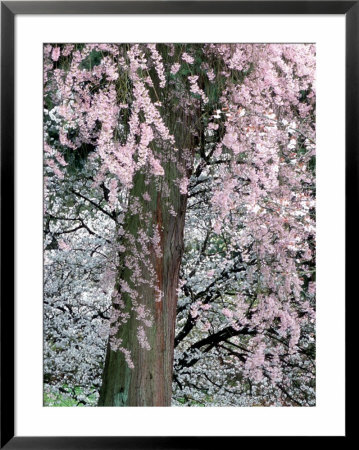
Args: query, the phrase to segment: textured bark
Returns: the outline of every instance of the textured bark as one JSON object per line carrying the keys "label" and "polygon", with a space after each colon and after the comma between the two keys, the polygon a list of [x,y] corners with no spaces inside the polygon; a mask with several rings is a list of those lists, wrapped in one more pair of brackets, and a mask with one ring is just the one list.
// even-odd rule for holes
{"label": "textured bark", "polygon": [[[155,186],[145,186],[143,175],[137,175],[131,196],[138,198],[146,191],[150,190],[153,200],[143,207],[145,213],[150,213],[152,217],[151,227],[158,225],[160,233],[162,256],[157,258],[155,251],[151,251],[150,261],[155,269],[157,287],[163,294],[162,302],[155,301],[156,295],[155,289],[149,285],[143,284],[136,288],[142,302],[151,312],[154,322],[146,331],[151,350],[143,349],[139,344],[136,334],[138,322],[133,314],[128,322],[121,326],[118,337],[122,338],[125,347],[130,349],[135,368],[130,369],[122,353],[113,350],[108,346],[99,405],[106,406],[169,406],[171,402],[174,336],[176,315],[178,279],[183,247],[183,235],[186,204],[186,196],[180,194],[177,188],[171,189],[169,200],[177,214],[175,218],[169,214],[167,204],[162,200],[161,192],[157,192]],[[138,215],[128,215],[125,229],[135,236],[140,227]],[[122,268],[121,278],[130,284],[130,271]],[[173,176],[174,167],[167,167],[168,176]],[[127,307],[129,312],[131,307],[129,300]],[[145,259],[141,264],[147,264]],[[146,273],[145,267],[142,273]]]}
{"label": "textured bark", "polygon": [[[99,401],[99,406],[171,406],[174,341],[179,273],[183,249],[183,236],[187,196],[180,194],[178,183],[173,182],[183,176],[183,172],[179,173],[179,167],[185,167],[182,151],[178,149],[164,165],[165,175],[161,180],[162,186],[169,186],[166,196],[158,187],[158,180],[145,184],[146,177],[142,174],[136,174],[134,182],[134,186],[130,194],[129,204],[134,200],[140,201],[143,214],[149,219],[146,225],[148,233],[157,225],[160,232],[160,246],[163,254],[159,258],[153,248],[149,259],[144,258],[141,262],[142,273],[146,274],[146,265],[149,261],[155,270],[155,280],[151,280],[163,294],[162,301],[156,302],[156,290],[147,283],[136,287],[141,302],[149,309],[154,320],[152,327],[146,329],[150,350],[141,348],[136,335],[138,323],[133,314],[128,322],[122,325],[117,335],[123,342],[123,346],[131,351],[131,356],[135,366],[133,369],[129,368],[121,351],[114,351],[108,346]],[[125,231],[129,232],[132,236],[136,236],[139,229],[144,226],[138,214],[128,213],[125,223]],[[123,266],[119,270],[119,280],[125,280],[131,286],[131,271]],[[145,191],[151,195],[151,202],[144,201],[142,195]],[[127,311],[131,312],[131,302],[129,298],[126,305]],[[176,217],[169,213],[169,204],[176,213]],[[186,155],[188,168],[188,149]],[[121,257],[126,258],[126,253]]]}
{"label": "textured bark", "polygon": [[[117,337],[122,339],[124,347],[130,350],[132,359],[135,367],[130,370],[122,352],[112,350],[108,345],[99,402],[100,406],[171,406],[174,344],[179,273],[183,250],[183,237],[187,200],[187,196],[180,193],[179,180],[191,174],[195,148],[200,144],[198,134],[194,133],[195,124],[200,120],[201,107],[184,110],[183,106],[176,106],[178,102],[178,95],[168,96],[164,89],[161,100],[166,104],[165,115],[166,123],[175,139],[177,150],[169,147],[164,149],[153,146],[153,154],[160,159],[165,172],[163,177],[149,177],[145,170],[135,176],[133,189],[130,194],[129,205],[134,201],[140,203],[144,220],[137,214],[128,213],[125,222],[125,231],[134,236],[145,227],[148,236],[152,235],[154,227],[158,227],[160,237],[161,257],[156,256],[155,248],[151,249],[150,260],[145,256],[141,262],[143,278],[148,277],[149,283],[142,283],[134,288],[138,294],[141,301],[150,311],[154,321],[152,326],[145,330],[151,350],[141,348],[136,335],[138,322],[133,314],[128,322],[120,327]],[[118,283],[123,279],[131,285],[131,272],[123,265],[119,268]],[[157,87],[152,93],[154,101],[158,100],[157,93],[162,91]],[[142,195],[146,192],[150,194],[151,201],[144,201]],[[162,301],[156,302],[159,290],[163,294]],[[155,273],[150,274],[145,265],[153,267]],[[130,252],[131,245],[127,241],[126,252]],[[128,298],[127,307],[131,312],[131,302]],[[168,51],[165,45],[162,51]],[[170,208],[175,214],[170,214]],[[121,256],[126,259],[126,254]],[[153,286],[154,282],[157,290]]]}

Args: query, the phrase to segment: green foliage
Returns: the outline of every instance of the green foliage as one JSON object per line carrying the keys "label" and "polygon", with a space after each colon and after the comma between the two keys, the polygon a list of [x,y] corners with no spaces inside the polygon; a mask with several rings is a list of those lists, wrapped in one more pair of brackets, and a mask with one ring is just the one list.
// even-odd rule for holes
{"label": "green foliage", "polygon": [[86,161],[89,154],[95,150],[94,146],[90,144],[81,144],[83,145],[75,150],[73,150],[63,146],[62,150],[64,158],[68,165],[67,168],[69,175],[78,175],[79,170],[83,169]]}
{"label": "green foliage", "polygon": [[92,50],[88,56],[81,62],[80,67],[82,69],[91,70],[92,67],[100,65],[101,61],[103,57],[103,52]]}
{"label": "green foliage", "polygon": [[79,386],[71,387],[65,384],[60,388],[61,392],[59,390],[51,388],[47,385],[47,389],[45,389],[43,397],[43,406],[60,407],[70,407],[97,406],[97,396],[94,394],[85,397],[83,389]]}

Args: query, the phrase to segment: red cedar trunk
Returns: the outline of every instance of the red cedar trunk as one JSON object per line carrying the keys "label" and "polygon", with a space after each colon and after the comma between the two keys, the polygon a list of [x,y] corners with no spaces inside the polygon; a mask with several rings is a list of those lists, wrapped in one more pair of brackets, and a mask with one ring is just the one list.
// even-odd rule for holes
{"label": "red cedar trunk", "polygon": [[[131,313],[131,319],[120,327],[117,337],[123,339],[123,346],[129,350],[135,367],[130,370],[122,352],[113,350],[108,346],[99,401],[99,406],[171,406],[174,341],[179,273],[183,247],[183,235],[187,198],[180,194],[178,184],[173,182],[184,174],[178,172],[179,163],[183,163],[183,156],[180,150],[174,153],[178,162],[170,161],[164,164],[165,174],[161,180],[162,186],[167,183],[169,190],[169,198],[161,192],[153,179],[149,184],[145,184],[145,176],[140,174],[135,176],[134,185],[130,195],[129,204],[137,198],[140,202],[143,213],[150,221],[145,225],[139,215],[129,213],[125,222],[125,231],[135,236],[140,228],[146,227],[149,234],[157,224],[160,234],[160,246],[162,250],[162,256],[156,256],[155,248],[150,248],[150,256],[140,261],[142,273],[148,275],[148,280],[156,283],[157,287],[163,294],[162,301],[156,302],[157,291],[148,284],[143,283],[135,288],[139,295],[140,303],[150,310],[154,321],[151,327],[145,329],[151,350],[143,349],[139,344],[136,334],[139,321]],[[130,277],[132,272],[126,268],[121,268],[118,279],[125,280],[131,286]],[[146,266],[152,266],[155,271],[155,280],[151,279]],[[151,195],[151,202],[144,201],[142,195],[145,191]],[[131,312],[131,300],[126,301],[126,310]],[[131,244],[128,243],[126,252],[122,257],[126,258],[126,253],[131,253]],[[169,214],[169,204],[174,209],[176,216]]]}

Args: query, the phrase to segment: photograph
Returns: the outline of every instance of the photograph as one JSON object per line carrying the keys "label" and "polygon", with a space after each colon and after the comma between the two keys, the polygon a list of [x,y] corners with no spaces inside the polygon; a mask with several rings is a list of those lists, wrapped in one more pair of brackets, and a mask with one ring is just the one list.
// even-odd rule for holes
{"label": "photograph", "polygon": [[43,407],[316,407],[316,43],[99,43],[45,42],[43,50]]}

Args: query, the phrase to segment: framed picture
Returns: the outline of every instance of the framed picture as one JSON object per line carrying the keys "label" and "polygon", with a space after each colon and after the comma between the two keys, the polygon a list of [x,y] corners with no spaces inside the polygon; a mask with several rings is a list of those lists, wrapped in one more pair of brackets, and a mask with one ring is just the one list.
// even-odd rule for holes
{"label": "framed picture", "polygon": [[1,448],[198,448],[217,441],[259,436],[348,436],[345,412],[345,299],[354,283],[352,263],[358,240],[350,213],[358,200],[358,1],[285,2],[199,1],[1,2]]}

